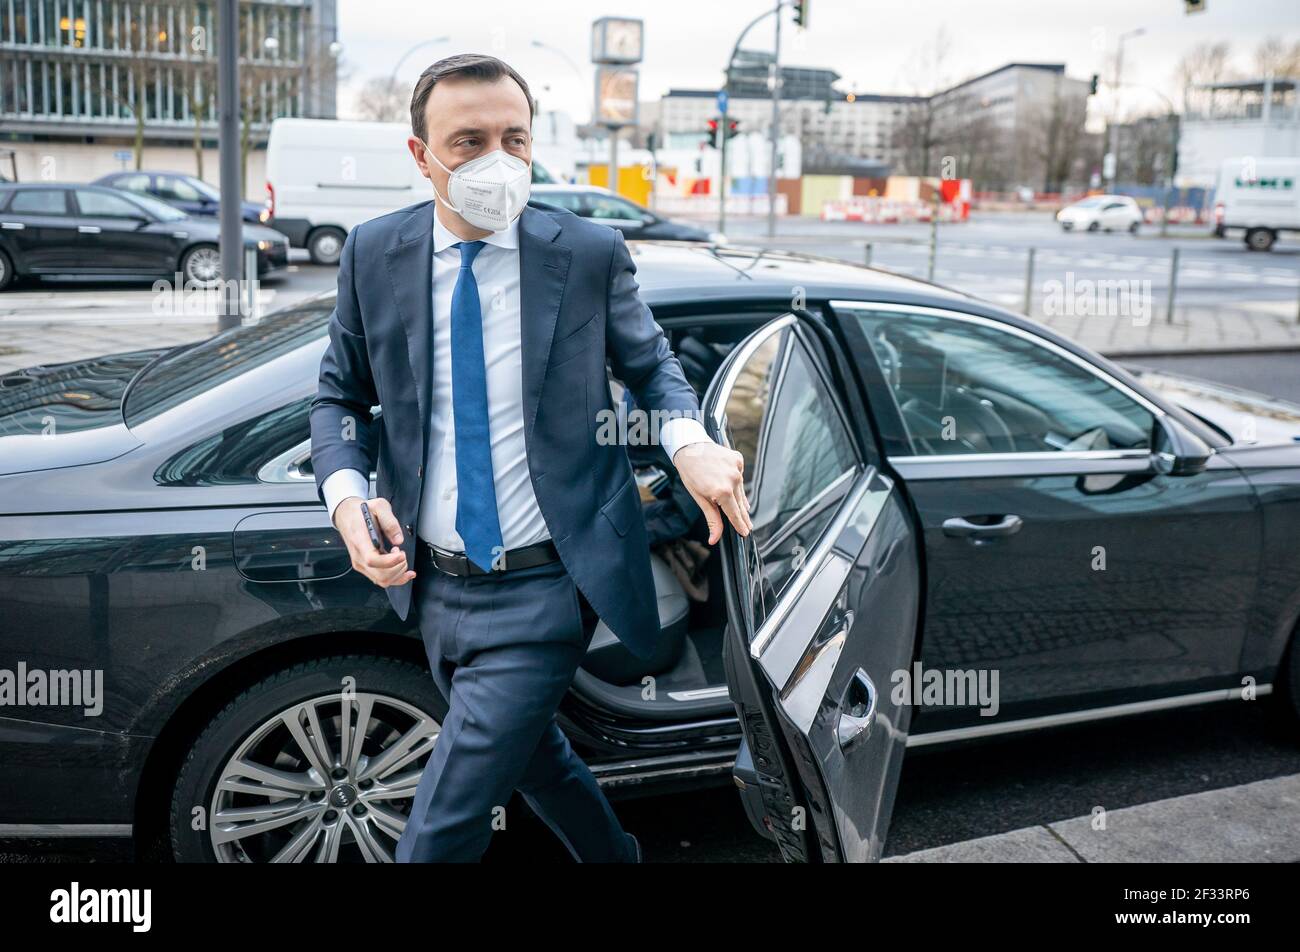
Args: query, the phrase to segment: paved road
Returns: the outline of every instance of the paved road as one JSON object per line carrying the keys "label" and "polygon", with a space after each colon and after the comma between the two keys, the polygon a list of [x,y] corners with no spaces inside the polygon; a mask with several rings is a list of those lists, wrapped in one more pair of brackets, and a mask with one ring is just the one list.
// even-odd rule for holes
{"label": "paved road", "polygon": [[[1270,254],[1250,253],[1240,241],[1208,238],[1204,229],[1177,228],[1172,236],[1161,239],[1156,228],[1145,226],[1139,234],[1063,233],[1048,214],[974,214],[968,223],[940,224],[935,280],[1017,309],[1024,300],[1028,248],[1036,248],[1034,278],[1035,314],[1041,313],[1048,280],[1064,281],[1067,271],[1079,278],[1150,281],[1150,293],[1160,309],[1167,298],[1172,250],[1179,248],[1180,260],[1177,300],[1182,309],[1231,308],[1268,302],[1295,305],[1300,294],[1300,244],[1280,242]],[[737,243],[791,248],[863,262],[866,242],[872,243],[871,263],[915,276],[927,276],[930,232],[928,225],[871,225],[792,219],[779,222],[777,238],[767,238],[763,220],[747,218],[728,221],[727,238]]]}

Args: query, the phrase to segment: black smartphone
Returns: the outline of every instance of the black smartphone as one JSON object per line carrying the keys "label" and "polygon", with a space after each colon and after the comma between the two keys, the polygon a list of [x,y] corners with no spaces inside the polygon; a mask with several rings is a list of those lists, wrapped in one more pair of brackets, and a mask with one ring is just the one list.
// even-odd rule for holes
{"label": "black smartphone", "polygon": [[361,511],[371,539],[372,543],[381,554],[388,552],[388,546],[383,536],[379,531],[375,520],[367,504],[364,500],[361,504]]}

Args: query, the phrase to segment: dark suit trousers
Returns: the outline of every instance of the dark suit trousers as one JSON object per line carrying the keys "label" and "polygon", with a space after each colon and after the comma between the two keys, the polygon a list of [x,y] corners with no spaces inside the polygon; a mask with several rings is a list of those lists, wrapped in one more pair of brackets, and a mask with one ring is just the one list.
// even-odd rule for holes
{"label": "dark suit trousers", "polygon": [[497,576],[452,577],[428,566],[416,580],[415,607],[434,679],[450,707],[414,797],[410,818],[394,852],[397,862],[477,862],[496,828],[511,828],[506,805],[516,789],[532,809],[553,830],[577,860],[588,862],[633,862],[635,849],[590,771],[572,749],[554,714],[586,652],[596,620],[560,562]]}

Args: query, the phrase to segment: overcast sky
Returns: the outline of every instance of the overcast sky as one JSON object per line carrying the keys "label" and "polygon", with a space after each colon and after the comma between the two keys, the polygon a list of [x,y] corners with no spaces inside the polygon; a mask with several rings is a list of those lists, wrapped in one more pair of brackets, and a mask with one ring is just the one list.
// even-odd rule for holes
{"label": "overcast sky", "polygon": [[[1065,62],[1069,75],[1085,79],[1100,71],[1119,34],[1140,27],[1147,32],[1125,43],[1124,83],[1157,88],[1176,99],[1172,74],[1181,55],[1199,42],[1227,40],[1245,70],[1256,45],[1271,34],[1292,42],[1300,38],[1300,3],[1295,0],[1209,0],[1206,12],[1187,16],[1180,0],[811,0],[810,29],[796,31],[785,13],[781,59],[787,64],[831,67],[842,75],[841,88],[865,92],[911,93],[934,84],[935,71],[918,67],[940,27],[947,33],[949,50],[938,80],[953,83],[1012,61]],[[388,74],[412,44],[445,36],[450,40],[426,46],[407,57],[398,75],[411,82],[428,63],[454,52],[489,52],[506,60],[526,77],[545,109],[561,108],[581,121],[589,116],[592,84],[589,54],[591,22],[602,15],[638,17],[645,22],[645,58],[641,66],[641,100],[655,99],[671,87],[718,88],[725,59],[743,26],[772,4],[766,0],[621,0],[615,4],[601,0],[339,0],[340,34],[350,75],[340,98],[340,111],[347,114],[353,90],[367,79]],[[751,32],[745,46],[771,49],[770,18]],[[563,51],[578,69],[556,52],[532,46],[534,40]]]}

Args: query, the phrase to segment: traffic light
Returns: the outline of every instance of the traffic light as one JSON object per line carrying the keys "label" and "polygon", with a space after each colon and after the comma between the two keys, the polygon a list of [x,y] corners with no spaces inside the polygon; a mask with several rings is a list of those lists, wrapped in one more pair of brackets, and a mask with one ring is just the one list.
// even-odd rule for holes
{"label": "traffic light", "polygon": [[707,124],[706,133],[707,137],[706,141],[709,147],[717,148],[720,142],[718,134],[720,123],[720,119],[716,118],[707,119]]}
{"label": "traffic light", "polygon": [[1099,79],[1099,74],[1092,74],[1090,84],[1090,89],[1089,96],[1096,95],[1098,91]]}
{"label": "traffic light", "polygon": [[739,122],[735,119],[729,119],[728,121],[726,133],[726,138],[729,139],[733,138],[739,134],[738,128]]}
{"label": "traffic light", "polygon": [[799,0],[795,3],[794,10],[794,21],[795,25],[801,28],[806,28],[808,23],[809,0]]}

